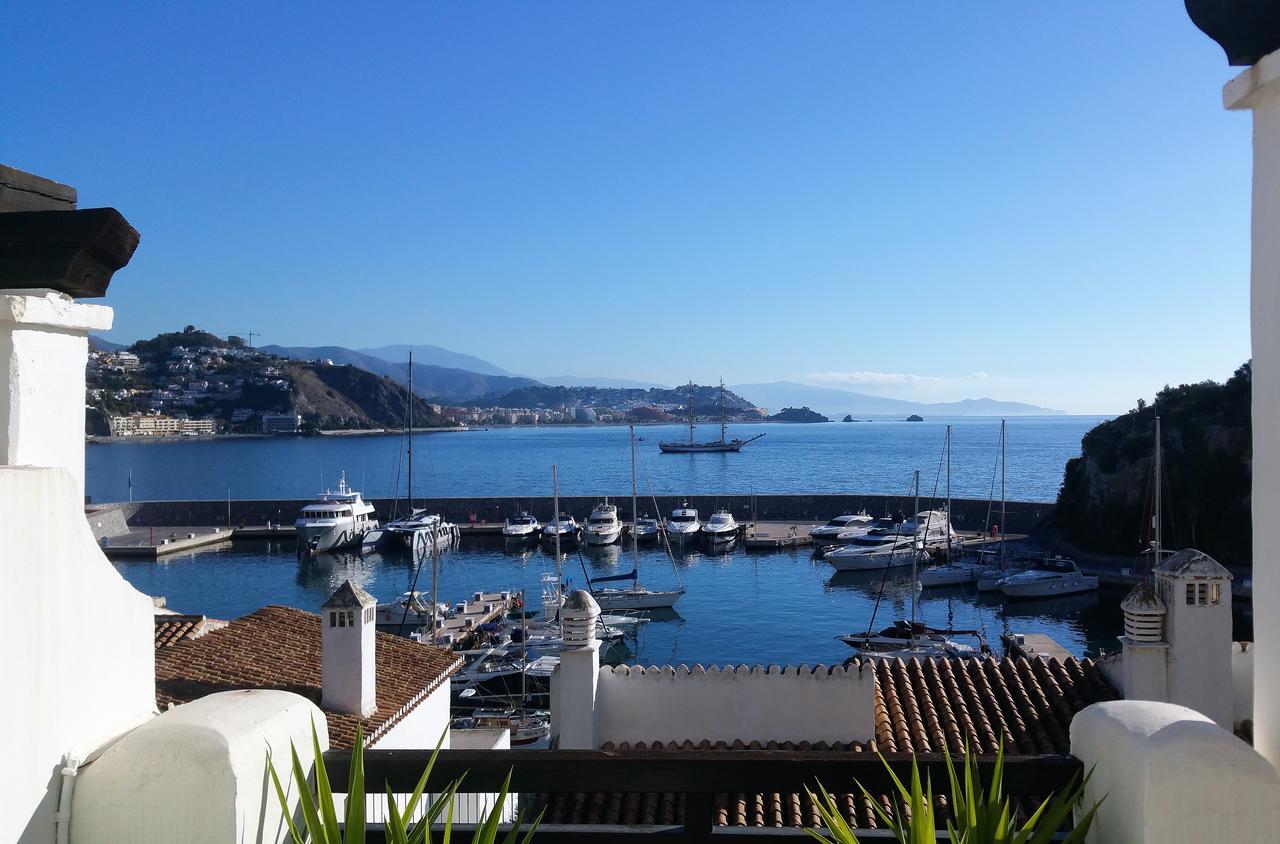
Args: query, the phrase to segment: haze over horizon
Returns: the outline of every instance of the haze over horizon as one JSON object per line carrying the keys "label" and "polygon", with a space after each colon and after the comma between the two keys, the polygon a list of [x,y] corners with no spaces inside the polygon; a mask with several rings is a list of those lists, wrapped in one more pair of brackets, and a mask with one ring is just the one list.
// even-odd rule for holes
{"label": "haze over horizon", "polygon": [[1249,355],[1249,118],[1221,114],[1222,54],[1175,5],[1146,1],[1092,8],[932,4],[927,12],[836,4],[757,6],[725,15],[724,7],[556,5],[316,7],[304,16],[282,8],[107,7],[84,3],[11,9],[0,69],[10,94],[0,106],[5,163],[79,187],[82,208],[112,203],[142,231],[142,246],[105,301],[116,309],[115,342],[195,325],[224,335],[254,332],[256,345],[377,347],[395,343],[435,344],[532,377],[562,373],[670,384],[792,381],[928,403],[987,397],[1083,413],[1120,413],[1167,384],[1226,379]]}

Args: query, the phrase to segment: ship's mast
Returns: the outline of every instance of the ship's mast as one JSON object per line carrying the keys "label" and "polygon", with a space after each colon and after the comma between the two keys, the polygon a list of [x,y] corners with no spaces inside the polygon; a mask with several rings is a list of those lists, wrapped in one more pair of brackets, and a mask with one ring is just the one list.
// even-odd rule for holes
{"label": "ship's mast", "polygon": [[695,444],[695,432],[694,409],[693,403],[694,401],[694,383],[690,380],[689,385],[688,427],[689,425],[689,442],[691,446]]}
{"label": "ship's mast", "polygon": [[413,384],[413,369],[412,348],[409,352],[408,376],[407,445],[408,470],[407,483],[408,515],[412,519],[413,511],[413,450],[412,446],[413,428],[413,407],[414,403]]}
{"label": "ship's mast", "polygon": [[720,408],[720,444],[726,444],[726,422],[725,399],[725,390],[722,378],[720,384],[720,393],[719,398]]}
{"label": "ship's mast", "polygon": [[917,591],[916,586],[918,582],[917,563],[919,554],[914,537],[918,535],[919,529],[918,517],[919,509],[919,496],[920,472],[917,468],[914,473],[914,499],[912,520],[915,527],[910,551],[912,562],[912,570],[909,590],[911,594],[911,613],[912,635],[914,639],[914,626],[916,618],[916,607]]}
{"label": "ship's mast", "polygon": [[1152,567],[1158,567],[1161,562],[1162,522],[1162,455],[1161,420],[1158,414],[1155,418],[1154,472],[1155,476],[1154,501],[1154,510],[1152,524],[1153,530],[1152,551]]}
{"label": "ship's mast", "polygon": [[631,456],[632,513],[632,536],[633,554],[637,553],[638,548],[637,529],[638,518],[637,501],[636,458],[634,425],[629,425]]}
{"label": "ship's mast", "polygon": [[952,554],[951,525],[950,521],[951,499],[951,486],[952,426],[947,424],[946,435],[947,463],[946,494],[946,521],[944,525],[947,533],[947,561],[951,562]]}
{"label": "ship's mast", "polygon": [[563,637],[563,613],[560,608],[559,602],[563,591],[562,581],[561,542],[560,536],[561,526],[558,493],[557,465],[553,464],[552,468],[553,490],[553,507],[555,527],[554,536],[554,548],[556,564],[557,580],[556,600],[557,604],[557,618],[559,625],[559,634]]}
{"label": "ship's mast", "polygon": [[999,549],[999,567],[1003,569],[1005,561],[1005,538],[1007,530],[1006,473],[1006,422],[1002,418],[1000,432],[1000,460],[1001,482],[1001,515]]}

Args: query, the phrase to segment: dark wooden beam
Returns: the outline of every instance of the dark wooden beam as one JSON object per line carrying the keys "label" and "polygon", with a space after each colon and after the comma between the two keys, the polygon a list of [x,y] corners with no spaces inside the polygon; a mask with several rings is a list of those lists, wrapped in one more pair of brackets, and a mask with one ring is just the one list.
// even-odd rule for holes
{"label": "dark wooden beam", "polygon": [[77,201],[76,188],[0,164],[0,212],[14,212],[56,210],[75,210]]}
{"label": "dark wooden beam", "polygon": [[0,289],[51,288],[76,297],[100,297],[105,295],[113,273],[129,263],[141,236],[116,209],[109,208],[68,211],[40,211],[0,213]]}
{"label": "dark wooden beam", "polygon": [[[841,752],[722,751],[671,751],[619,754],[590,751],[515,751],[453,750],[440,752],[428,787],[436,791],[465,774],[463,792],[497,792],[511,770],[511,790],[520,793],[671,792],[703,795],[708,792],[771,793],[802,793],[806,787],[816,788],[818,783],[831,790],[858,791],[855,780],[877,794],[895,791],[888,770],[876,754]],[[1014,795],[1042,795],[1061,790],[1072,777],[1081,775],[1082,764],[1072,756],[1006,756],[1005,761],[1005,792]],[[363,764],[370,790],[381,791],[387,784],[396,792],[412,792],[430,756],[430,750],[366,750]],[[919,754],[914,759],[936,786],[947,782],[944,757],[939,754]],[[345,782],[349,772],[350,752],[330,752],[325,757],[331,782]],[[912,755],[888,754],[885,759],[900,778],[909,782]],[[979,756],[979,769],[984,780],[989,780],[996,757]]]}

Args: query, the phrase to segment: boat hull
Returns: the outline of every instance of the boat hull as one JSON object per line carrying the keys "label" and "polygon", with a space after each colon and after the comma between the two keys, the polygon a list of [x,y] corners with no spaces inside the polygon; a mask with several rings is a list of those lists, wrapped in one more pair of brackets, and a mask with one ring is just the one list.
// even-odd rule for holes
{"label": "boat hull", "polygon": [[738,442],[718,443],[679,443],[659,442],[659,448],[662,453],[720,453],[739,452],[745,443]]}
{"label": "boat hull", "polygon": [[828,554],[823,557],[836,571],[858,571],[881,570],[887,567],[892,568],[909,566],[913,563],[911,551],[890,554],[886,553],[851,555]]}
{"label": "boat hull", "polygon": [[1030,599],[1059,597],[1096,591],[1099,587],[1099,578],[1083,575],[1075,578],[1048,581],[1017,583],[1002,582],[998,587],[1009,599]]}
{"label": "boat hull", "polygon": [[352,524],[340,524],[338,525],[295,525],[299,546],[314,551],[332,551],[361,546],[366,531],[360,531]]}
{"label": "boat hull", "polygon": [[593,591],[593,596],[602,610],[643,610],[672,608],[684,594],[683,590],[662,592],[629,590],[600,589]]}
{"label": "boat hull", "polygon": [[598,531],[589,529],[585,533],[585,537],[587,545],[597,546],[612,545],[619,541],[621,534],[621,525],[607,529]]}

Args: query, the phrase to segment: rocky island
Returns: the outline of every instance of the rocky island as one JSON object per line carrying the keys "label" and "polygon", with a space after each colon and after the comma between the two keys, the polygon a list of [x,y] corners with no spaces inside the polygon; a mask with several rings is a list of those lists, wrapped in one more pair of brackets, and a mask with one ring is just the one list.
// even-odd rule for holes
{"label": "rocky island", "polygon": [[829,422],[829,419],[806,406],[801,408],[788,407],[775,414],[766,417],[766,421],[777,422],[793,422],[810,423]]}

